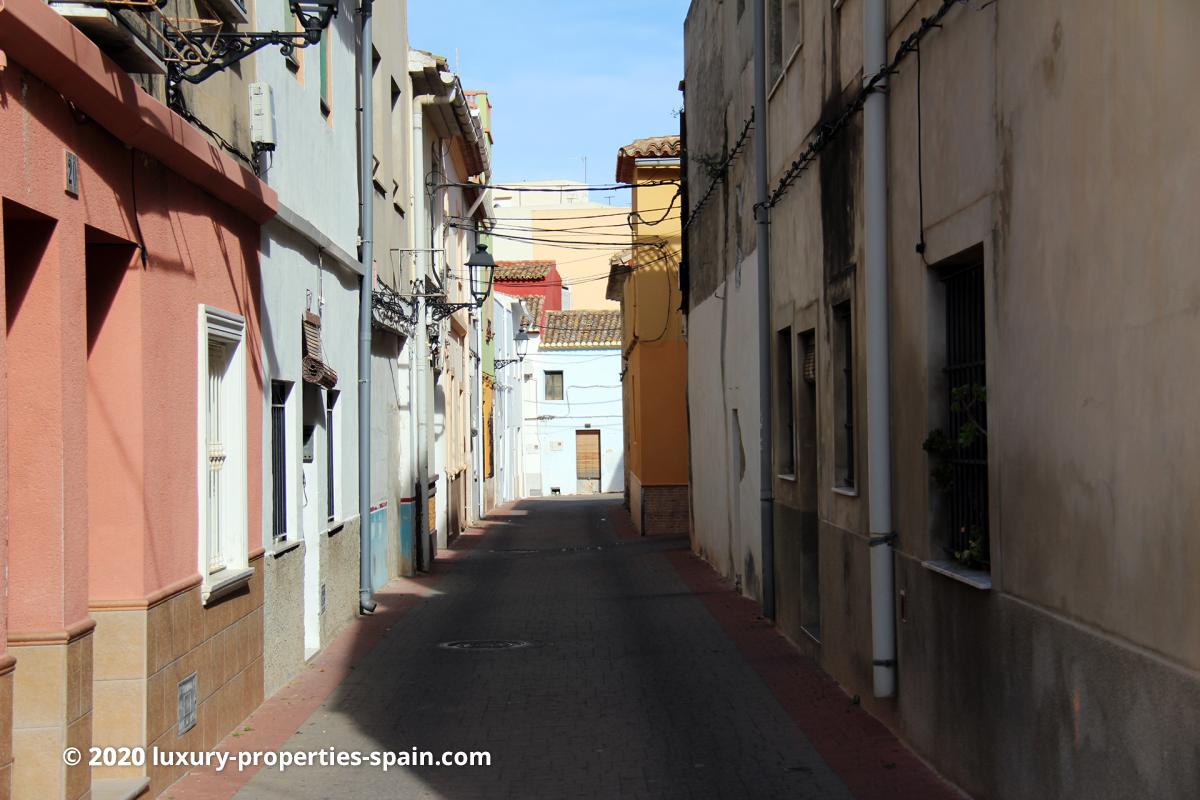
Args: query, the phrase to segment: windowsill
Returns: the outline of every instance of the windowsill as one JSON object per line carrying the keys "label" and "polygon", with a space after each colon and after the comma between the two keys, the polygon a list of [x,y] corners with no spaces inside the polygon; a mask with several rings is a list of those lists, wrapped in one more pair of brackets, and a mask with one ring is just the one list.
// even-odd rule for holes
{"label": "windowsill", "polygon": [[795,482],[797,478],[796,474],[792,473],[780,473],[775,476],[779,479],[784,480],[791,482]]}
{"label": "windowsill", "polygon": [[302,538],[293,539],[277,542],[272,552],[272,557],[277,558],[302,545],[304,542]]}
{"label": "windowsill", "polygon": [[926,569],[963,583],[980,590],[988,591],[992,589],[991,573],[980,570],[969,569],[949,560],[928,560],[920,563]]}
{"label": "windowsill", "polygon": [[203,605],[207,606],[247,585],[254,573],[254,569],[250,568],[238,569],[227,569],[209,576],[207,588],[204,592],[202,600]]}
{"label": "windowsill", "polygon": [[848,497],[858,497],[858,491],[856,487],[850,486],[832,486],[832,491],[836,494]]}
{"label": "windowsill", "polygon": [[322,533],[327,537],[331,537],[341,532],[345,526],[345,520],[338,522],[329,521],[329,527]]}

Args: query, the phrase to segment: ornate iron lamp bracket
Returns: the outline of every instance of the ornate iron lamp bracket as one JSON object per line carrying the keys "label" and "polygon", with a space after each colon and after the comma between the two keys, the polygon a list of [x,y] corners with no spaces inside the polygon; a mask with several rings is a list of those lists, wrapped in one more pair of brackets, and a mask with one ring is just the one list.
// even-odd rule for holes
{"label": "ornate iron lamp bracket", "polygon": [[191,64],[175,61],[170,62],[168,76],[169,98],[173,103],[178,95],[177,88],[181,82],[197,84],[230,67],[261,49],[273,45],[279,46],[281,53],[286,56],[295,50],[319,43],[323,32],[337,13],[337,0],[291,0],[289,7],[300,28],[294,31],[263,31],[259,32],[218,29],[214,30],[166,31],[165,35],[172,45],[194,52],[208,53],[208,57],[202,64]]}

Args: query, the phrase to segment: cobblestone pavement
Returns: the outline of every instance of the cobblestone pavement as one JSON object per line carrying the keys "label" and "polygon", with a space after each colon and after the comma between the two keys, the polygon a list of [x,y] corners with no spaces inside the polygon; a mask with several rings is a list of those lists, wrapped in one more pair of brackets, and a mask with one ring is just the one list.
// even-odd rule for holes
{"label": "cobblestone pavement", "polygon": [[[620,499],[549,498],[523,501],[501,514],[475,546],[445,567],[429,596],[411,606],[284,745],[284,750],[490,750],[493,766],[420,768],[312,767],[259,771],[237,794],[238,798],[665,798],[850,798],[845,783],[817,753],[776,698],[671,563],[687,540],[626,538],[616,535]],[[506,650],[455,650],[438,646],[449,640],[527,640],[531,646]]]}

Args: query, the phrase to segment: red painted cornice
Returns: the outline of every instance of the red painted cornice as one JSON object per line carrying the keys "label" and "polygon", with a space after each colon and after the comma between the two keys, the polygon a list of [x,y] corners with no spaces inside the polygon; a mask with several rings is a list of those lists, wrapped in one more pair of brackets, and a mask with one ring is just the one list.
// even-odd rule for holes
{"label": "red painted cornice", "polygon": [[150,155],[175,172],[261,224],[274,217],[277,205],[276,192],[210,142],[200,131],[141,89],[128,74],[105,56],[94,43],[41,0],[0,0],[0,46],[11,58],[69,99],[74,105],[123,142]]}

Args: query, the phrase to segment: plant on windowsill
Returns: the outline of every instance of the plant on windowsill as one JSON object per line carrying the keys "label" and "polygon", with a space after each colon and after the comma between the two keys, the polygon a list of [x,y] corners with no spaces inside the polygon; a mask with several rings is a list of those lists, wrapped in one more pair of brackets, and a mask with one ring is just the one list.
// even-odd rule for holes
{"label": "plant on windowsill", "polygon": [[[950,411],[966,416],[955,438],[939,428],[930,431],[922,446],[931,457],[931,478],[936,488],[945,494],[954,487],[954,472],[952,460],[960,457],[977,442],[987,437],[987,431],[979,421],[977,415],[978,408],[986,403],[986,386],[978,384],[965,384],[952,389]],[[947,548],[955,562],[967,569],[989,570],[990,562],[985,537],[981,526],[975,524],[959,529],[967,545],[961,549]]]}

